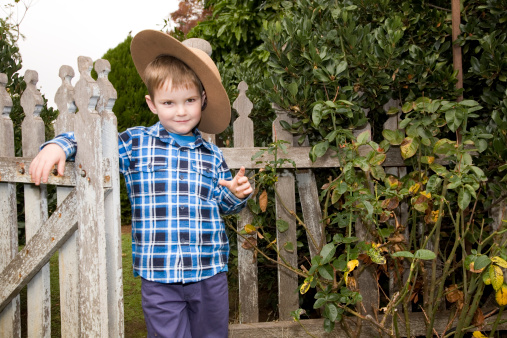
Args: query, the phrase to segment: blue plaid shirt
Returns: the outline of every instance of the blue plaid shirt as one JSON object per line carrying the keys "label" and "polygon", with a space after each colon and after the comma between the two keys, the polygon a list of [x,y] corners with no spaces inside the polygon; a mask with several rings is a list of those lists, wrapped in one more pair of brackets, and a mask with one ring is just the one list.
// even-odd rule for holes
{"label": "blue plaid shirt", "polygon": [[[132,209],[132,250],[134,274],[151,281],[166,283],[186,283],[199,281],[211,277],[220,272],[227,271],[227,264],[229,249],[224,223],[220,215],[239,212],[246,205],[246,199],[242,200],[233,195],[228,189],[219,185],[218,181],[222,179],[230,180],[232,176],[218,147],[203,140],[198,130],[195,130],[196,141],[181,147],[159,122],[151,127],[133,127],[119,134],[119,168],[125,178]],[[64,150],[68,159],[74,157],[77,147],[73,133],[67,133],[58,136],[50,142],[59,144]]]}

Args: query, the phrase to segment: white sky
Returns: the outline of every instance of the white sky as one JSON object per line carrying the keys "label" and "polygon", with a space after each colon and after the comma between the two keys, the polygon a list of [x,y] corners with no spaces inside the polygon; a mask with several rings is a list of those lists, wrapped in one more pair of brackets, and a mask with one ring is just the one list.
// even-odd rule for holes
{"label": "white sky", "polygon": [[[73,86],[78,81],[77,60],[78,56],[90,56],[94,61],[100,58],[107,50],[115,47],[125,40],[131,30],[133,36],[138,32],[144,29],[162,29],[165,19],[169,19],[169,14],[178,8],[179,0],[20,0],[31,5],[21,23],[20,31],[26,38],[18,40],[23,67],[20,72],[23,76],[27,69],[37,70],[39,77],[37,87],[48,100],[48,104],[56,109],[54,102],[54,96],[61,83],[58,73],[61,65],[69,65],[74,68],[76,74],[72,82]],[[22,6],[18,10],[20,16],[23,12]],[[9,4],[14,0],[8,0]],[[4,13],[0,13],[4,17]]]}

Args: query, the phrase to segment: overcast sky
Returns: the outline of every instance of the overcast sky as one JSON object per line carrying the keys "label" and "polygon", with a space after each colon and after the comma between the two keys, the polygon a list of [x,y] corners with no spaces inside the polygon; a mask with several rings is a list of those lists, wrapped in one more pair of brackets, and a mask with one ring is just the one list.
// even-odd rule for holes
{"label": "overcast sky", "polygon": [[[77,56],[89,56],[95,61],[101,57],[107,50],[115,47],[125,40],[131,30],[132,35],[144,29],[162,29],[165,19],[178,8],[179,0],[20,0],[31,5],[21,23],[20,31],[26,38],[18,41],[23,65],[22,76],[27,69],[36,70],[39,75],[38,87],[48,100],[48,104],[56,108],[54,101],[55,94],[61,83],[58,73],[61,65],[69,65],[73,67],[76,75],[72,82],[74,86],[79,78],[77,67]],[[24,12],[18,9],[20,15]],[[6,0],[13,4],[13,0]]]}

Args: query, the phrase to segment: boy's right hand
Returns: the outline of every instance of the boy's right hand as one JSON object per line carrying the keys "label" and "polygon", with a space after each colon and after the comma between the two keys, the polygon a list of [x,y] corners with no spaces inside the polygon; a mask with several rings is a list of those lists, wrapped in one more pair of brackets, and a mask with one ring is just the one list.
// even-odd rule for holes
{"label": "boy's right hand", "polygon": [[63,149],[57,144],[51,143],[44,147],[33,160],[30,164],[29,168],[29,172],[32,181],[37,185],[41,183],[47,183],[50,172],[52,171],[55,164],[59,165],[57,168],[59,176],[63,176],[64,172],[66,159],[66,155]]}

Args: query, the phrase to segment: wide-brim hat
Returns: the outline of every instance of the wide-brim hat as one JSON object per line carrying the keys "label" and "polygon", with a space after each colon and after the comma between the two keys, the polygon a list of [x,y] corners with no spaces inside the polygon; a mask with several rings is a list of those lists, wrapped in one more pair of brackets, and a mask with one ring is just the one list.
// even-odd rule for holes
{"label": "wide-brim hat", "polygon": [[207,104],[202,113],[201,120],[197,127],[201,131],[211,134],[219,134],[230,124],[231,112],[230,102],[226,92],[222,84],[219,72],[214,62],[207,53],[199,49],[186,46],[176,39],[169,35],[160,31],[154,30],[144,30],[135,35],[131,43],[131,53],[136,69],[145,83],[144,74],[147,65],[160,55],[169,55],[178,58],[194,71],[201,82],[206,93],[207,100]]}

